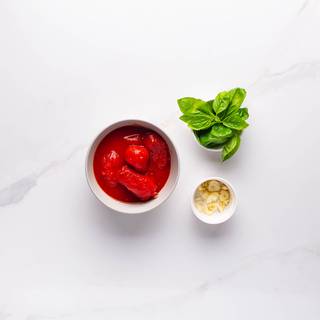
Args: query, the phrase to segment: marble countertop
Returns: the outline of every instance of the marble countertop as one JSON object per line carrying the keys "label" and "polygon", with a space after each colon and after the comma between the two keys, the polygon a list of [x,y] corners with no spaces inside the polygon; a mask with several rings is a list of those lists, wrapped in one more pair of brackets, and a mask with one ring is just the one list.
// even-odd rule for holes
{"label": "marble countertop", "polygon": [[[312,0],[226,1],[149,1],[1,0],[0,5],[0,155],[0,320],[36,320],[59,319],[67,320],[134,319],[299,319],[318,320],[320,316],[320,221],[319,198],[320,160],[319,105],[320,71],[320,3]],[[181,157],[181,176],[175,192],[168,202],[149,214],[129,216],[109,211],[89,192],[84,173],[84,161],[87,149],[94,136],[110,122],[131,117],[149,120],[161,126],[174,139]],[[197,146],[185,125],[178,120],[177,97],[194,96],[209,100],[219,91],[236,86],[245,87],[248,92],[247,105],[250,111],[250,125],[243,137],[242,145],[236,156],[223,164]],[[192,215],[189,200],[194,183],[203,177],[217,175],[230,179],[238,191],[239,207],[234,217],[222,226],[204,225]]]}

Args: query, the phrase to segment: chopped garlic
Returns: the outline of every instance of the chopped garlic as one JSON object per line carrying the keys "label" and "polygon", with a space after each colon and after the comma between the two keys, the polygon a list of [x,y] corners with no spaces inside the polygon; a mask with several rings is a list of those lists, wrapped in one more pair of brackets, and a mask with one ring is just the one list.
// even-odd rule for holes
{"label": "chopped garlic", "polygon": [[221,186],[219,182],[215,180],[211,180],[208,184],[208,191],[212,192],[215,191],[219,191],[221,188]]}
{"label": "chopped garlic", "polygon": [[209,211],[213,212],[212,213],[216,211],[217,209],[217,204],[215,203],[210,203],[209,205],[208,203],[207,209],[208,207]]}
{"label": "chopped garlic", "polygon": [[196,208],[201,212],[207,215],[211,215],[217,212],[222,212],[229,205],[230,201],[230,192],[227,186],[219,181],[215,180],[210,180],[201,184],[197,189],[195,193],[194,200]]}
{"label": "chopped garlic", "polygon": [[220,195],[219,197],[221,201],[225,201],[228,200],[230,195],[229,196],[229,191],[223,190],[221,190]]}
{"label": "chopped garlic", "polygon": [[219,194],[217,195],[218,194],[213,194],[216,193],[217,192],[214,192],[215,193],[210,194],[209,195],[206,200],[207,204],[212,203],[214,203],[218,201],[219,200]]}

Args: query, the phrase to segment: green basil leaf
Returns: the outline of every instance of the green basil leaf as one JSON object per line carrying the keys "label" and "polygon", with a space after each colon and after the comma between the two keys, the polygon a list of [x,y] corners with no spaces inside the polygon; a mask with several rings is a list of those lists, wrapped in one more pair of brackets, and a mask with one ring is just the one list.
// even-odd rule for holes
{"label": "green basil leaf", "polygon": [[249,124],[244,120],[236,113],[231,114],[231,115],[224,119],[222,123],[227,127],[237,130],[242,130],[246,128]]}
{"label": "green basil leaf", "polygon": [[220,92],[215,98],[212,105],[214,111],[217,115],[227,109],[229,105],[230,101],[230,96],[228,91],[222,91],[224,92]]}
{"label": "green basil leaf", "polygon": [[213,122],[213,119],[211,115],[200,111],[199,111],[189,114],[185,114],[180,117],[181,120],[188,124],[189,127],[194,130],[201,130],[206,129],[212,126]]}
{"label": "green basil leaf", "polygon": [[223,116],[223,118],[227,117],[235,112],[239,109],[243,102],[246,96],[246,90],[245,90],[241,88],[234,88],[228,92],[230,96],[230,103],[228,107]]}
{"label": "green basil leaf", "polygon": [[209,149],[223,149],[223,147],[224,143],[219,144],[213,143],[210,144],[205,147]]}
{"label": "green basil leaf", "polygon": [[208,113],[211,113],[211,108],[209,104],[202,100],[190,97],[186,97],[177,100],[180,110],[183,114],[193,113],[197,111],[199,108],[206,109],[207,114]]}
{"label": "green basil leaf", "polygon": [[207,101],[207,103],[210,107],[212,112],[215,113],[214,109],[213,108],[214,99]]}
{"label": "green basil leaf", "polygon": [[243,120],[247,120],[249,117],[248,108],[240,108],[237,113]]}
{"label": "green basil leaf", "polygon": [[[224,143],[228,140],[233,133],[231,129],[227,128],[225,129],[230,130],[231,134],[231,135],[230,135],[229,131],[227,135],[223,135],[221,130],[219,130],[218,135],[219,136],[215,136],[216,130],[217,132],[216,128],[211,128],[206,130],[195,132],[196,137],[200,144],[206,147],[211,147],[214,145],[219,145]],[[213,127],[217,126],[216,125],[215,123]]]}
{"label": "green basil leaf", "polygon": [[200,102],[196,103],[194,108],[196,108],[196,111],[202,112],[212,117],[215,117],[215,115],[213,114],[211,106],[206,102],[202,101],[200,104]]}
{"label": "green basil leaf", "polygon": [[202,134],[199,136],[199,140],[200,144],[206,147],[211,147],[215,145],[219,145],[224,143],[229,139],[227,138],[220,137],[220,138],[210,135],[210,133],[205,133],[207,134]]}
{"label": "green basil leaf", "polygon": [[213,125],[211,130],[210,132],[212,136],[217,137],[228,138],[232,136],[233,135],[233,131],[229,128],[220,123],[217,123]]}
{"label": "green basil leaf", "polygon": [[223,147],[223,143],[216,143],[208,140],[208,131],[209,133],[211,129],[207,129],[209,130],[195,131],[193,131],[198,142],[200,144],[207,148],[214,149],[222,148]]}
{"label": "green basil leaf", "polygon": [[236,88],[229,91],[229,94],[232,95],[230,106],[235,106],[239,108],[240,108],[246,96],[246,90],[241,88]]}
{"label": "green basil leaf", "polygon": [[236,134],[224,145],[222,153],[222,160],[224,161],[228,159],[234,155],[239,148],[241,140],[240,141],[240,136],[237,134]]}

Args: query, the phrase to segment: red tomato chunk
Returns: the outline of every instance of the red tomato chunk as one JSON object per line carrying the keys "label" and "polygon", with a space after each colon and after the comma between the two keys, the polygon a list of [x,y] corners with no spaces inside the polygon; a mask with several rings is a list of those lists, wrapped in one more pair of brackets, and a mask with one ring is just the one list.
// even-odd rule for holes
{"label": "red tomato chunk", "polygon": [[128,146],[125,152],[125,159],[128,164],[138,171],[142,172],[142,173],[147,171],[148,167],[149,157],[149,152],[147,148],[143,146],[139,145],[131,145],[129,146]]}
{"label": "red tomato chunk", "polygon": [[102,158],[102,169],[101,174],[102,176],[110,186],[114,186],[117,184],[118,180],[118,172],[123,164],[123,161],[117,152],[113,150],[114,151],[111,151],[106,155]]}
{"label": "red tomato chunk", "polygon": [[150,200],[156,196],[165,184],[169,176],[171,163],[169,150],[167,144],[159,134],[151,130],[138,126],[125,126],[111,132],[100,142],[95,153],[93,163],[95,176],[98,183],[102,190],[110,196],[118,200],[125,202],[137,202]]}
{"label": "red tomato chunk", "polygon": [[163,168],[167,166],[170,158],[168,148],[164,140],[158,135],[154,133],[147,134],[143,141],[145,146],[151,151],[151,156],[152,160],[159,168]]}
{"label": "red tomato chunk", "polygon": [[123,166],[119,173],[118,181],[129,190],[137,196],[140,200],[145,201],[149,200],[151,198],[155,197],[157,193],[156,191],[157,187],[153,179],[148,176],[145,176],[135,172],[127,166]]}

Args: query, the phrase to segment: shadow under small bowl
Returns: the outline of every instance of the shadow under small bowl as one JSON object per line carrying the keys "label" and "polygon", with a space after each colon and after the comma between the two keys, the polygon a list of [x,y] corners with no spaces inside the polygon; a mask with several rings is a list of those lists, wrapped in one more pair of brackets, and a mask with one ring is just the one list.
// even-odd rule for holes
{"label": "shadow under small bowl", "polygon": [[[203,222],[209,224],[220,224],[228,220],[232,217],[236,210],[237,206],[237,198],[235,190],[231,183],[224,179],[220,177],[209,177],[202,180],[196,186],[192,195],[191,202],[192,211],[197,218]],[[215,180],[220,182],[226,185],[229,190],[230,194],[230,202],[228,206],[221,212],[216,212],[210,215],[203,213],[196,208],[195,203],[195,195],[198,188],[203,182],[209,181],[210,180]]]}
{"label": "shadow under small bowl", "polygon": [[[130,119],[131,120],[125,120],[114,123],[106,128],[101,132],[97,136],[92,143],[88,151],[85,168],[86,168],[86,177],[90,188],[94,195],[106,206],[114,210],[122,213],[133,214],[143,213],[154,209],[164,202],[171,194],[174,190],[179,177],[179,158],[175,147],[168,135],[157,126],[147,121]],[[170,173],[167,181],[163,188],[160,191],[156,198],[145,202],[127,203],[114,199],[102,190],[97,181],[94,174],[93,163],[95,152],[98,146],[105,137],[106,136],[113,131],[124,126],[136,126],[146,128],[154,131],[160,135],[164,139],[168,146],[171,159],[171,164]]]}

